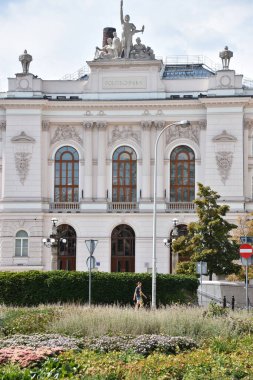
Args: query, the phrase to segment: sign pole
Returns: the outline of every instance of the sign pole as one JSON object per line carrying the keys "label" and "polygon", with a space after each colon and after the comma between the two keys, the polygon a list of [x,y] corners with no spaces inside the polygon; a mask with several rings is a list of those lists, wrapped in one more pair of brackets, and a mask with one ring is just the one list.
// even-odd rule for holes
{"label": "sign pole", "polygon": [[203,302],[202,293],[202,275],[207,274],[207,262],[203,261],[201,261],[196,263],[196,271],[200,276],[200,306],[202,306],[202,300]]}
{"label": "sign pole", "polygon": [[246,304],[247,312],[249,312],[249,306],[248,291],[248,261],[247,259],[246,270]]}
{"label": "sign pole", "polygon": [[200,263],[200,280],[201,292],[201,296],[200,294],[201,298],[200,296],[201,306],[203,306],[202,303],[202,260]]}
{"label": "sign pole", "polygon": [[243,265],[245,265],[246,273],[245,279],[246,283],[245,285],[246,293],[246,308],[249,313],[249,307],[248,288],[248,265],[252,263],[253,247],[249,244],[243,243],[245,244],[240,245],[240,249],[239,251]]}
{"label": "sign pole", "polygon": [[[88,263],[87,263],[89,271],[89,307],[91,307],[91,282],[92,280],[91,275],[92,263],[92,259],[95,261],[94,257],[92,256],[98,242],[97,240],[90,239],[92,240],[85,240],[85,243],[86,245],[90,255],[87,260],[88,260]],[[93,267],[94,269],[94,266]]]}
{"label": "sign pole", "polygon": [[92,255],[90,251],[90,255],[89,268],[89,307],[91,307],[91,280],[92,282],[91,273],[91,257]]}

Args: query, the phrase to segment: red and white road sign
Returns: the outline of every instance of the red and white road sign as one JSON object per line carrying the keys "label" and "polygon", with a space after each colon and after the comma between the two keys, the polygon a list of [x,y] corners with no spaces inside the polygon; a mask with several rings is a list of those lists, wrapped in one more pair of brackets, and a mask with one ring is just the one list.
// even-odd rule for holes
{"label": "red and white road sign", "polygon": [[240,244],[240,248],[239,253],[240,251],[240,256],[247,259],[251,257],[253,253],[253,247],[249,244],[242,244],[241,246]]}

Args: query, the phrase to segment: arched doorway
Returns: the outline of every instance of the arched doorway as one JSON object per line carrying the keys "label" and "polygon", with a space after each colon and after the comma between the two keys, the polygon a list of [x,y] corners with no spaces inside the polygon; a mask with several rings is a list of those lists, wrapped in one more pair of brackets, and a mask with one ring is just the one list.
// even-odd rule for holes
{"label": "arched doorway", "polygon": [[[176,226],[177,232],[177,237],[176,237],[173,235],[174,231],[174,229],[171,230],[170,235],[170,242],[169,246],[170,248],[169,252],[170,256],[169,258],[170,266],[170,273],[172,273],[173,265],[173,256],[172,243],[173,239],[178,238],[178,237],[187,235],[188,232],[187,225],[183,224],[180,224]],[[186,261],[189,259],[185,258],[181,259],[179,258],[178,262]]]}
{"label": "arched doorway", "polygon": [[[59,237],[57,253],[57,269],[60,270],[75,271],[76,269],[76,233],[72,226],[65,224],[61,224],[57,229],[57,233]],[[64,243],[60,239],[63,238],[68,242]]]}
{"label": "arched doorway", "polygon": [[114,228],[112,232],[111,239],[111,272],[135,272],[135,234],[133,229],[129,225],[123,224]]}

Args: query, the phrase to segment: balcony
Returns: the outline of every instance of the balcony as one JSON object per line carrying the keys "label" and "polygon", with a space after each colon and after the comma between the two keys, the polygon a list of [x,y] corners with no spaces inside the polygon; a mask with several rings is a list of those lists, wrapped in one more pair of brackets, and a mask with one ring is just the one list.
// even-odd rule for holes
{"label": "balcony", "polygon": [[166,212],[185,212],[194,213],[195,211],[196,205],[192,202],[168,202],[170,203],[166,203]]}
{"label": "balcony", "polygon": [[49,213],[50,212],[68,213],[75,212],[80,212],[80,207],[79,202],[52,202],[54,203],[50,203]]}
{"label": "balcony", "polygon": [[107,205],[107,212],[116,213],[126,213],[135,212],[139,212],[139,206],[137,202],[108,202]]}

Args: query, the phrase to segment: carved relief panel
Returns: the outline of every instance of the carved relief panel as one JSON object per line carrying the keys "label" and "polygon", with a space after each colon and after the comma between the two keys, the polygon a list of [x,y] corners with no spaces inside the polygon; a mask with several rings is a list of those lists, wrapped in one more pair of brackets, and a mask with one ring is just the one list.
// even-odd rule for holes
{"label": "carved relief panel", "polygon": [[34,142],[35,144],[35,139],[29,136],[23,131],[19,134],[21,135],[16,136],[11,139],[12,142],[14,147],[15,163],[16,170],[20,180],[20,181],[23,186],[26,179],[29,172],[30,160],[31,162],[33,147]]}
{"label": "carved relief panel", "polygon": [[205,129],[206,123],[203,119],[199,121],[191,122],[192,123],[188,126],[180,125],[174,125],[169,128],[168,129],[166,133],[166,144],[168,144],[177,139],[181,138],[185,138],[191,140],[197,144],[198,146],[200,143],[200,133],[201,129]]}
{"label": "carved relief panel", "polygon": [[51,145],[57,142],[63,141],[67,141],[72,140],[76,141],[81,144],[82,144],[83,141],[78,132],[76,128],[72,126],[68,125],[64,125],[62,126],[58,126],[54,133],[54,134],[51,140]]}
{"label": "carved relief panel", "polygon": [[141,134],[140,130],[134,129],[133,127],[127,126],[115,126],[110,133],[109,144],[109,146],[113,144],[115,142],[121,140],[126,140],[128,139],[133,140],[140,145],[141,145]]}
{"label": "carved relief panel", "polygon": [[229,176],[231,167],[232,167],[235,144],[237,140],[233,135],[228,134],[225,129],[222,133],[213,138],[213,141],[215,145],[215,151],[217,167],[220,174],[221,180],[224,185],[225,185],[227,180]]}

